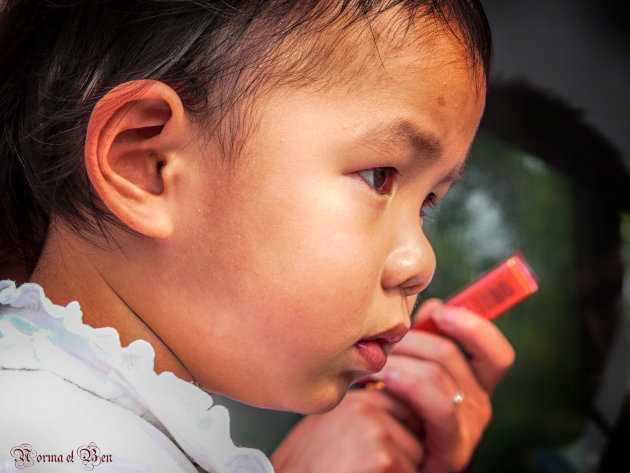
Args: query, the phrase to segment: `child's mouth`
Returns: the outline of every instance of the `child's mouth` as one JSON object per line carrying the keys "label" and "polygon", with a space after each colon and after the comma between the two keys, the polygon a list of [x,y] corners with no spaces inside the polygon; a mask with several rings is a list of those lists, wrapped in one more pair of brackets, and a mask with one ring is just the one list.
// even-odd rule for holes
{"label": "child's mouth", "polygon": [[387,355],[384,348],[384,339],[379,339],[371,340],[363,339],[356,343],[355,346],[364,362],[365,367],[368,371],[377,372],[383,369],[387,360]]}
{"label": "child's mouth", "polygon": [[382,370],[387,361],[387,356],[392,346],[401,340],[408,331],[408,327],[404,325],[397,325],[391,329],[374,336],[364,338],[355,343],[354,345],[362,358],[366,369],[372,372],[377,372]]}

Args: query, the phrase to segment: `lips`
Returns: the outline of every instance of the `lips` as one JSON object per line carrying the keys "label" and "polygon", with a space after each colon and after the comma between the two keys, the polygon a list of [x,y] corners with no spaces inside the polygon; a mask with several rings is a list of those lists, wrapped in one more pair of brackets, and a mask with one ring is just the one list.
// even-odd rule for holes
{"label": "lips", "polygon": [[364,365],[367,370],[373,372],[381,371],[387,362],[387,353],[386,349],[390,347],[401,340],[407,332],[409,328],[406,324],[402,324],[396,326],[391,329],[374,336],[364,338],[360,340],[354,345],[362,359]]}

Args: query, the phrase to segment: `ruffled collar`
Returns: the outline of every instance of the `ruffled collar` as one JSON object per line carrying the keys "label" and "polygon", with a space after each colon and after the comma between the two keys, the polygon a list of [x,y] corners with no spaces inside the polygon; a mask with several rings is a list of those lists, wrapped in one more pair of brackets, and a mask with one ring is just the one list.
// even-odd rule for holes
{"label": "ruffled collar", "polygon": [[[9,316],[9,324],[2,327],[7,331],[0,340],[0,355],[19,350],[20,356],[2,356],[0,366],[17,369],[45,369],[72,381],[85,389],[126,408],[148,420],[174,440],[186,454],[205,470],[212,472],[274,472],[270,462],[259,450],[236,447],[231,441],[229,433],[229,417],[226,408],[214,404],[211,396],[199,388],[178,378],[171,372],[156,374],[154,370],[154,349],[147,341],[138,340],[125,347],[121,346],[118,332],[112,328],[93,328],[83,323],[79,303],[75,301],[64,307],[53,303],[46,297],[42,288],[38,284],[27,283],[17,287],[13,281],[0,281],[0,321],[4,313]],[[43,339],[47,347],[59,348],[58,356],[38,356],[37,351]],[[24,345],[32,345],[30,350],[24,350]]]}

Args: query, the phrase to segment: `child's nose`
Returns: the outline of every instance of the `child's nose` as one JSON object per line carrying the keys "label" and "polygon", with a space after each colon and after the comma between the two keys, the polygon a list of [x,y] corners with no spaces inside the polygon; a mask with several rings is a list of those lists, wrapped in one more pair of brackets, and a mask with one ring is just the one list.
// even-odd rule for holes
{"label": "child's nose", "polygon": [[404,296],[414,296],[426,288],[432,279],[436,265],[435,254],[431,245],[416,220],[415,225],[401,226],[397,227],[395,239],[395,244],[386,259],[382,279],[383,289],[399,289]]}

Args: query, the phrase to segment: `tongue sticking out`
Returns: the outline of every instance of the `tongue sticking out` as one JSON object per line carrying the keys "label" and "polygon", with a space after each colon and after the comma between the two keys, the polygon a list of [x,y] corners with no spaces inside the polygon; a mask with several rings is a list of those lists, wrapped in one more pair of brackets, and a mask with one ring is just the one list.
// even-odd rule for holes
{"label": "tongue sticking out", "polygon": [[355,344],[355,346],[364,361],[366,369],[373,372],[378,372],[383,368],[387,360],[387,355],[382,345],[379,340],[361,340]]}

